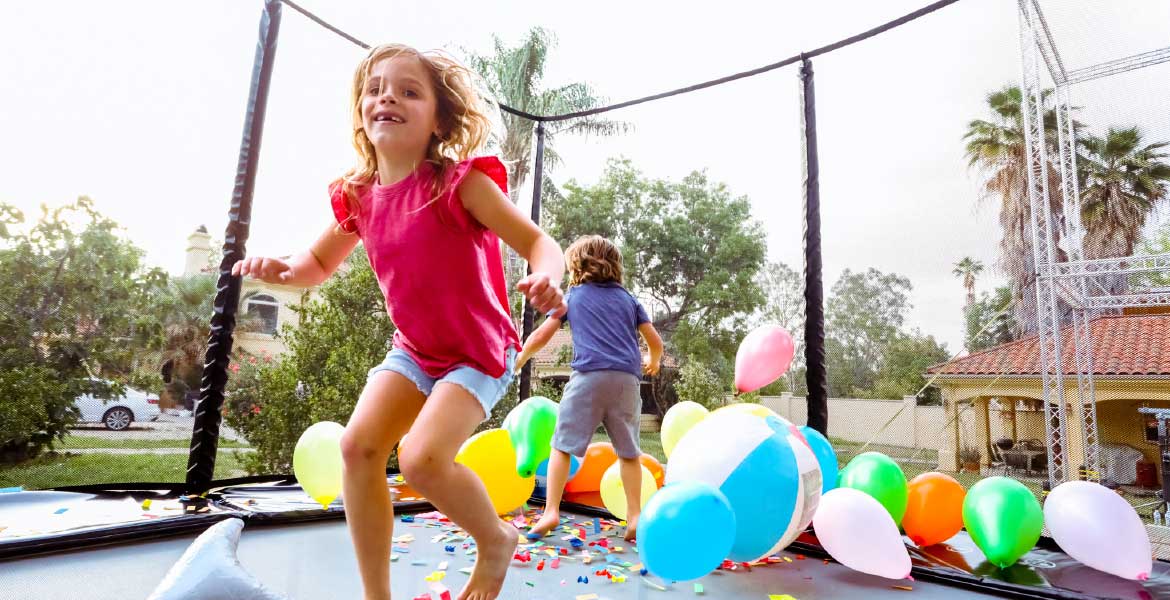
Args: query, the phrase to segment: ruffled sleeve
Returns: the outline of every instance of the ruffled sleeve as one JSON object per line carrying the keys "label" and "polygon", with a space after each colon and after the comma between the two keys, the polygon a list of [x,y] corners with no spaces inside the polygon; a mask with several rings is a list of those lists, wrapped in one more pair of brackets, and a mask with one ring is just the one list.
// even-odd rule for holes
{"label": "ruffled sleeve", "polygon": [[330,199],[333,212],[336,220],[340,229],[347,233],[358,233],[358,223],[357,216],[351,213],[344,190],[343,181],[339,180],[330,185]]}
{"label": "ruffled sleeve", "polygon": [[453,170],[448,188],[450,192],[445,200],[445,207],[457,226],[466,229],[474,229],[483,227],[464,206],[458,192],[458,188],[473,169],[478,170],[489,176],[506,196],[508,177],[506,169],[500,160],[494,156],[485,156],[470,159],[459,163]]}

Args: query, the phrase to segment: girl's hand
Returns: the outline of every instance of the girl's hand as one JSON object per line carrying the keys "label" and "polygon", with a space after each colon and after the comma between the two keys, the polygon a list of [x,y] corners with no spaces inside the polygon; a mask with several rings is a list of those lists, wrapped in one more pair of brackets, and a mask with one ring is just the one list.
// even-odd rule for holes
{"label": "girl's hand", "polygon": [[248,276],[271,284],[284,284],[289,282],[293,276],[292,268],[287,262],[279,258],[257,257],[248,257],[232,265],[232,276]]}
{"label": "girl's hand", "polygon": [[520,281],[517,286],[518,290],[522,292],[533,306],[535,310],[553,317],[558,317],[563,315],[566,308],[564,302],[564,294],[546,273],[537,272],[527,276]]}

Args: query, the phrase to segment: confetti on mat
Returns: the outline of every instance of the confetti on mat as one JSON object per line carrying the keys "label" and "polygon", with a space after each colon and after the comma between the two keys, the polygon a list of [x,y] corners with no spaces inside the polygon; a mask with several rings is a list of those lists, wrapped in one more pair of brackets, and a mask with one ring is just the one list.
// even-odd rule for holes
{"label": "confetti on mat", "polygon": [[442,561],[444,562],[440,562],[437,568],[438,571],[445,571],[448,567],[448,562],[446,561]]}
{"label": "confetti on mat", "polygon": [[700,595],[704,594],[704,589],[703,585],[699,583],[695,583],[694,586],[694,593]]}
{"label": "confetti on mat", "polygon": [[575,600],[598,600],[598,594],[584,594],[582,595],[578,595]]}
{"label": "confetti on mat", "polygon": [[907,591],[913,591],[913,587],[909,586],[893,585],[895,586],[890,586],[894,589],[902,590]]}
{"label": "confetti on mat", "polygon": [[797,600],[796,598],[790,595],[786,594],[769,594],[769,600]]}

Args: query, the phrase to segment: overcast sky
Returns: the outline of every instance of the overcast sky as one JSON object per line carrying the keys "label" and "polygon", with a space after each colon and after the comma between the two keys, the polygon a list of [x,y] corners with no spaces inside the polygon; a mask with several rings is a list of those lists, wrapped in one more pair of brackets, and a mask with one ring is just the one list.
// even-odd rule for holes
{"label": "overcast sky", "polygon": [[[234,177],[261,2],[253,0],[63,2],[6,2],[0,25],[0,103],[0,198],[36,216],[39,204],[59,205],[85,193],[145,251],[150,263],[180,272],[187,235],[201,223],[221,239]],[[915,286],[909,325],[941,338],[953,352],[961,348],[963,288],[949,271],[963,255],[994,265],[999,237],[995,202],[979,205],[979,181],[965,166],[962,138],[968,120],[985,114],[985,94],[1020,78],[1017,23],[1013,0],[965,0],[905,27],[816,60],[826,285],[843,270],[873,267],[906,275]],[[920,7],[926,0],[647,2],[597,0],[584,4],[537,2],[375,2],[302,0],[303,5],[367,42],[400,41],[422,48],[489,50],[492,33],[512,42],[533,25],[545,26],[560,38],[546,76],[548,86],[584,80],[615,102],[755,67],[845,37]],[[650,177],[678,178],[697,168],[749,198],[769,232],[769,257],[801,268],[800,140],[796,70],[789,68],[703,92],[611,113],[635,128],[620,139],[559,139],[564,164],[553,180],[595,181],[609,156],[627,156]],[[282,254],[302,249],[330,219],[325,186],[351,164],[347,99],[350,75],[364,52],[285,7],[256,190],[249,254]],[[1170,1],[1085,2],[1046,2],[1057,40],[1073,68],[1167,45],[1170,35]],[[1151,138],[1170,139],[1170,73],[1164,65],[1079,89],[1074,98],[1091,124],[1140,123]],[[1001,278],[993,272],[978,283],[987,291]]]}

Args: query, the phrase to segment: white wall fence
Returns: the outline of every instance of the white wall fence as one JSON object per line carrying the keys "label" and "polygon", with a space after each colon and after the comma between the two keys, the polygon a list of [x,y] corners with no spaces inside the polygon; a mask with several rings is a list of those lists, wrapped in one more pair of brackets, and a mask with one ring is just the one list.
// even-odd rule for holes
{"label": "white wall fence", "polygon": [[[830,398],[828,404],[830,437],[849,442],[877,444],[938,451],[942,447],[948,423],[944,408],[940,406],[919,406],[914,396],[907,396],[900,400],[870,399]],[[1023,439],[1043,437],[1043,412],[1019,410],[1015,413],[1014,437],[1012,411],[1002,411],[993,403],[990,413],[991,440],[1003,438]],[[761,398],[761,403],[796,424],[804,424],[807,420],[806,398],[787,394],[779,396],[766,396]],[[969,405],[963,403],[960,407],[959,422],[960,446],[977,446],[976,414]],[[934,459],[937,455],[923,452],[922,456]]]}

